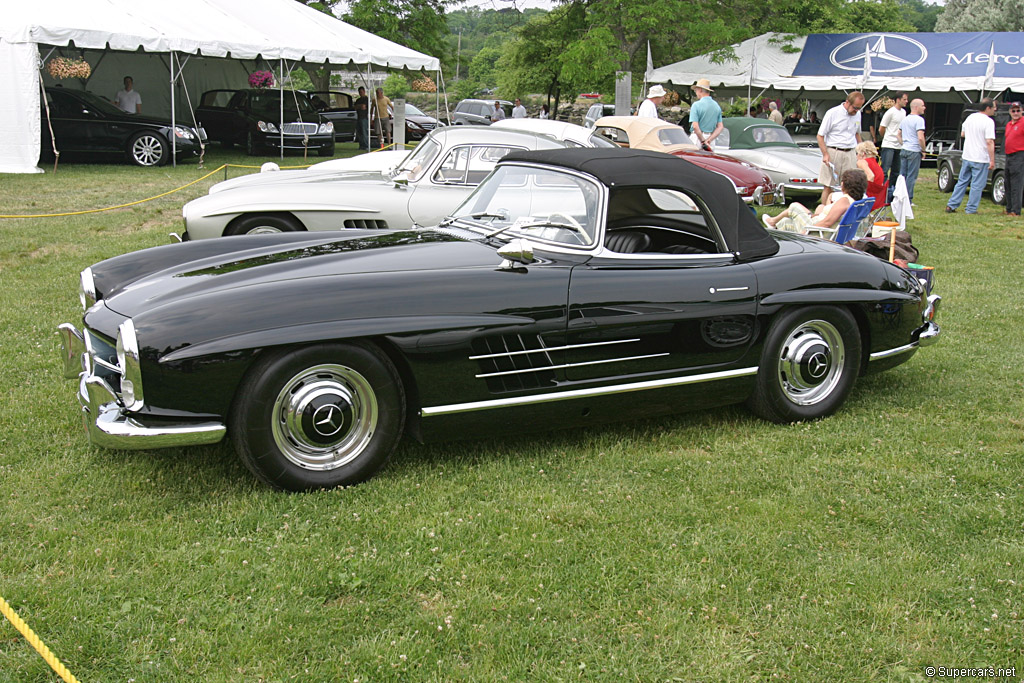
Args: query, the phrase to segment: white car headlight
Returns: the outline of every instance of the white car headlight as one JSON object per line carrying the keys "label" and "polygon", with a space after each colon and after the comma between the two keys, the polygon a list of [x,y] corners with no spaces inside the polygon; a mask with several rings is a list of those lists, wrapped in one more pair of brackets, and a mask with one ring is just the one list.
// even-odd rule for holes
{"label": "white car headlight", "polygon": [[260,131],[267,133],[278,133],[278,129],[273,123],[269,122],[260,121],[256,124]]}
{"label": "white car headlight", "polygon": [[333,122],[322,123],[319,127],[318,132],[324,134],[329,133],[333,133],[334,129]]}
{"label": "white car headlight", "polygon": [[118,364],[121,374],[121,397],[126,410],[133,411],[141,409],[144,405],[139,344],[133,321],[129,319],[119,325],[116,346],[116,351]]}
{"label": "white car headlight", "polygon": [[182,127],[176,126],[174,129],[174,133],[176,137],[182,138],[188,140],[193,140],[197,137],[190,129]]}

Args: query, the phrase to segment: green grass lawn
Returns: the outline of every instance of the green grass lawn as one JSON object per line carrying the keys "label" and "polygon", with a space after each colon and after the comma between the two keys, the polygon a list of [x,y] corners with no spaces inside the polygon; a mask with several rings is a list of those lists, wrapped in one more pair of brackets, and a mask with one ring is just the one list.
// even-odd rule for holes
{"label": "green grass lawn", "polygon": [[[936,266],[943,340],[893,371],[860,380],[839,414],[812,424],[770,425],[735,407],[654,420],[532,435],[520,424],[495,429],[493,440],[421,445],[406,441],[380,476],[359,487],[299,495],[278,493],[255,483],[227,445],[151,452],[118,452],[90,448],[80,422],[74,382],[62,380],[55,327],[80,320],[78,272],[99,259],[168,242],[185,201],[205,193],[214,178],[163,199],[114,212],[48,219],[0,220],[0,374],[0,592],[81,682],[124,681],[633,680],[925,681],[927,666],[1024,667],[1024,312],[1018,288],[1024,281],[1024,221],[1008,218],[986,197],[977,216],[944,215],[933,171],[923,172],[911,231],[924,263]],[[193,161],[176,169],[64,164],[56,174],[0,177],[0,213],[51,213],[118,204],[162,193],[201,176]],[[0,683],[56,681],[56,675],[9,624],[0,620]],[[205,165],[261,162],[212,148]]]}

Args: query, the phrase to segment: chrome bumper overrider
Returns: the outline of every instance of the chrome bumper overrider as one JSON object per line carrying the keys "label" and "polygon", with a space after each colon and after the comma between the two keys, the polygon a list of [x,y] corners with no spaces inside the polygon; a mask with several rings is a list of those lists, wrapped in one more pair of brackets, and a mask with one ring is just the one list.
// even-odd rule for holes
{"label": "chrome bumper overrider", "polygon": [[226,426],[217,422],[147,425],[125,410],[121,399],[106,380],[87,369],[97,367],[89,360],[85,336],[71,324],[61,324],[58,329],[61,337],[65,378],[79,378],[78,400],[82,408],[83,422],[91,442],[102,447],[118,449],[148,449],[210,444],[221,441],[226,433]]}
{"label": "chrome bumper overrider", "polygon": [[940,339],[941,329],[934,321],[942,298],[937,295],[930,295],[927,299],[927,306],[922,315],[923,325],[912,332],[911,342],[902,346],[873,353],[869,357],[870,362],[894,356],[936,343]]}

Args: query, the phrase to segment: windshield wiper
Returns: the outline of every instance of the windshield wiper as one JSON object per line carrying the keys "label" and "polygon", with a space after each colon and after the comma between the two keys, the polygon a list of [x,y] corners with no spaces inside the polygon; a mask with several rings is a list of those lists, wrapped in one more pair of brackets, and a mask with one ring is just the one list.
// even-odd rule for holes
{"label": "windshield wiper", "polygon": [[497,219],[506,218],[506,215],[487,212],[477,212],[477,213],[455,216],[450,216],[442,221],[439,225],[441,227],[445,227],[453,223],[458,220],[465,218],[477,219],[484,218],[492,218]]}
{"label": "windshield wiper", "polygon": [[498,235],[510,229],[525,229],[545,227],[553,227],[565,229],[578,233],[581,232],[577,227],[571,224],[548,221],[539,221],[537,222],[518,224],[514,223],[485,234],[485,238],[490,238]]}

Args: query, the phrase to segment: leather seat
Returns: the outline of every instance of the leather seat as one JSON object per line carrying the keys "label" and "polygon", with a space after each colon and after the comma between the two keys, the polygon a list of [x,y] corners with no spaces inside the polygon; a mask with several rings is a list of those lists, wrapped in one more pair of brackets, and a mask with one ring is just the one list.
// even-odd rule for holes
{"label": "leather seat", "polygon": [[640,253],[648,250],[651,244],[651,240],[650,236],[642,232],[621,230],[609,233],[605,240],[605,246],[610,250],[617,253],[626,254]]}
{"label": "leather seat", "polygon": [[706,254],[708,252],[699,248],[681,244],[679,245],[670,245],[663,248],[661,252],[669,254]]}

